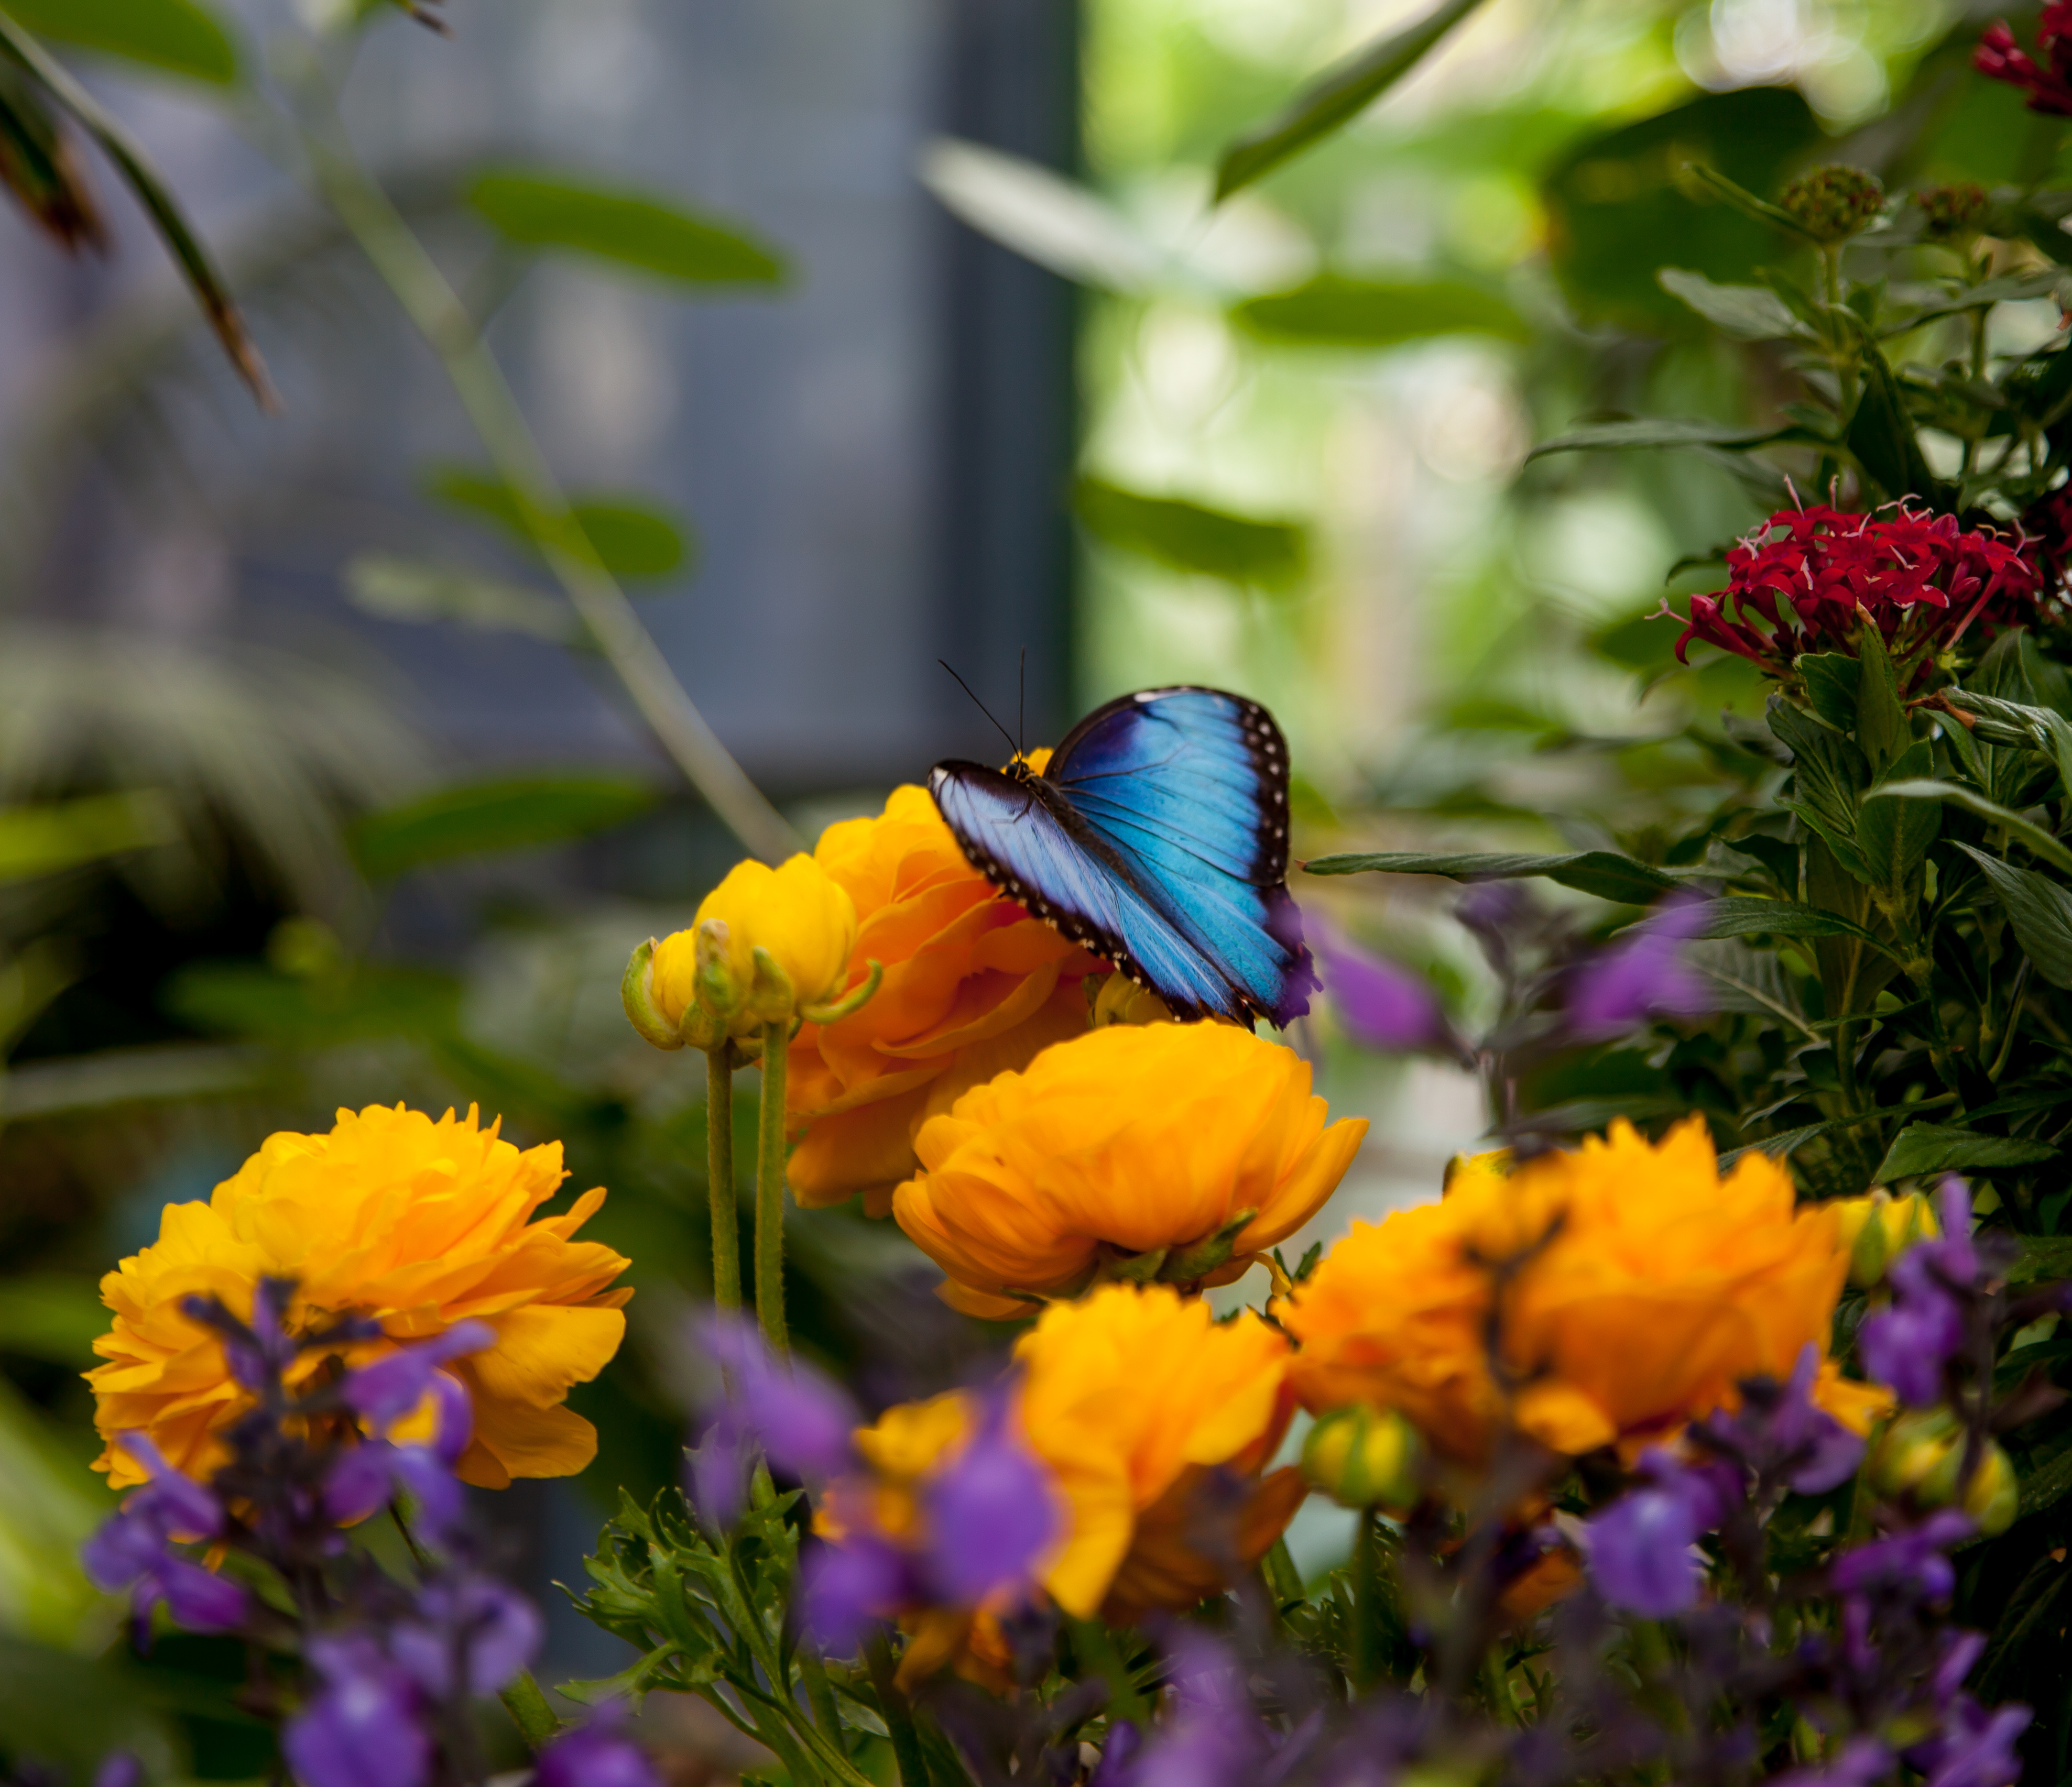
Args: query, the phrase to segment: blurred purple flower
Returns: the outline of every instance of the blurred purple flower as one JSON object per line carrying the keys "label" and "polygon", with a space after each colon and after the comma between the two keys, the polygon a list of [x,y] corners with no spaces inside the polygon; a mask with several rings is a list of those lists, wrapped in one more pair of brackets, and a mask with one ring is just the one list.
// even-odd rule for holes
{"label": "blurred purple flower", "polygon": [[823,1650],[833,1656],[851,1655],[871,1622],[889,1617],[915,1594],[909,1559],[893,1545],[870,1534],[851,1534],[839,1543],[822,1543],[808,1553],[801,1565],[801,1604],[804,1623]]}
{"label": "blurred purple flower", "polygon": [[722,1379],[719,1411],[692,1458],[689,1489],[693,1506],[718,1526],[730,1526],[738,1513],[754,1450],[758,1447],[774,1472],[793,1480],[808,1481],[837,1475],[851,1463],[850,1436],[859,1422],[854,1404],[834,1382],[806,1362],[775,1359],[751,1321],[714,1311],[699,1320],[696,1332],[704,1351],[718,1365]]}
{"label": "blurred purple flower", "polygon": [[244,1333],[224,1333],[224,1359],[233,1376],[245,1388],[258,1391],[276,1381],[293,1362],[298,1349],[296,1341],[285,1333],[285,1319],[296,1284],[293,1279],[262,1276],[254,1290],[251,1318]]}
{"label": "blurred purple flower", "polygon": [[1714,1001],[1704,980],[1683,959],[1684,947],[1702,931],[1708,899],[1695,893],[1676,893],[1666,898],[1636,927],[1575,968],[1566,1000],[1569,1020],[1578,1034],[1602,1038],[1623,1033],[1651,1017],[1696,1017],[1712,1010]]}
{"label": "blurred purple flower", "polygon": [[232,1631],[246,1622],[250,1600],[243,1586],[195,1563],[170,1549],[176,1541],[213,1538],[223,1530],[226,1520],[221,1504],[209,1489],[171,1467],[150,1439],[139,1433],[119,1435],[117,1443],[144,1465],[152,1479],[82,1545],[80,1557],[88,1578],[106,1592],[131,1591],[133,1611],[140,1633],[148,1632],[149,1615],[162,1601],[177,1625],[197,1634]]}
{"label": "blurred purple flower", "polygon": [[1910,1247],[1893,1263],[1887,1277],[1894,1293],[1892,1304],[1865,1317],[1859,1333],[1859,1354],[1867,1374],[1889,1387],[1910,1407],[1931,1406],[1942,1400],[1945,1365],[1961,1351],[1965,1338],[1964,1313],[1950,1287],[1971,1285],[1978,1277],[1979,1261],[1971,1239],[1968,1187],[1955,1176],[1944,1180],[1941,1192],[1942,1235]]}
{"label": "blurred purple flower", "polygon": [[309,1659],[323,1679],[323,1686],[282,1734],[283,1753],[303,1787],[420,1787],[430,1776],[434,1746],[423,1723],[424,1703],[415,1683],[363,1638],[318,1639],[308,1645]]}
{"label": "blurred purple flower", "polygon": [[1973,1522],[1955,1510],[1937,1510],[1916,1526],[1867,1543],[1839,1555],[1831,1566],[1830,1580],[1835,1591],[1848,1596],[1881,1591],[1897,1591],[1927,1602],[1939,1602],[1947,1598],[1955,1586],[1954,1568],[1942,1552],[1973,1532]]}
{"label": "blurred purple flower", "polygon": [[1948,1646],[1931,1679],[1931,1690],[1938,1707],[1947,1708],[1955,1699],[1964,1680],[1986,1648],[1987,1639],[1982,1633],[1963,1631],[1948,1634]]}
{"label": "blurred purple flower", "polygon": [[1626,1494],[1584,1525],[1589,1575],[1608,1603],[1646,1617],[1661,1618],[1687,1610],[1696,1603],[1702,1580],[1702,1561],[1693,1548],[1698,1538],[1722,1518],[1731,1473],[1720,1467],[1690,1468],[1658,1448],[1644,1454],[1642,1468],[1650,1481]]}
{"label": "blurred purple flower", "polygon": [[1005,1585],[1028,1576],[1063,1525],[1058,1497],[1048,1473],[1028,1449],[1010,1423],[1011,1397],[1003,1390],[988,1396],[978,1428],[964,1448],[928,1486],[924,1495],[929,1552],[927,1573],[935,1596],[952,1605],[976,1605]]}
{"label": "blurred purple flower", "polygon": [[323,1492],[325,1517],[339,1525],[350,1525],[378,1511],[400,1492],[409,1493],[417,1504],[419,1532],[434,1544],[444,1547],[462,1517],[466,1507],[462,1489],[441,1454],[445,1448],[420,1446],[400,1447],[384,1440],[369,1440],[341,1452],[328,1473]]}
{"label": "blurred purple flower", "polygon": [[2015,1703],[1988,1710],[1966,1695],[1954,1703],[1940,1735],[1907,1751],[1906,1760],[1926,1775],[1926,1787],[2008,1787],[2021,1777],[2021,1764],[2013,1744],[2034,1718],[2031,1708]]}
{"label": "blurred purple flower", "polygon": [[109,1752],[100,1763],[92,1778],[92,1787],[144,1787],[147,1777],[142,1764],[134,1753],[125,1748]]}
{"label": "blurred purple flower", "polygon": [[1267,1749],[1264,1728],[1250,1703],[1241,1667],[1222,1643],[1197,1629],[1181,1627],[1166,1648],[1168,1676],[1174,1702],[1170,1715],[1139,1751],[1111,1769],[1109,1756],[1116,1748],[1112,1738],[1097,1777],[1104,1787],[1238,1787],[1257,1776]]}
{"label": "blurred purple flower", "polygon": [[1716,1413],[1697,1424],[1698,1436],[1757,1473],[1799,1493],[1821,1494],[1852,1477],[1864,1457],[1864,1442],[1815,1404],[1811,1397],[1819,1366],[1819,1349],[1810,1341],[1801,1350],[1790,1378],[1782,1386],[1763,1378],[1743,1383],[1741,1407],[1731,1415]]}
{"label": "blurred purple flower", "polygon": [[1349,1035],[1366,1046],[1389,1052],[1410,1052],[1453,1043],[1452,1032],[1434,990],[1423,977],[1396,963],[1359,948],[1334,928],[1319,926],[1314,948],[1323,972],[1324,989],[1332,1010]]}
{"label": "blurred purple flower", "polygon": [[342,1399],[380,1434],[413,1412],[429,1393],[441,1395],[441,1432],[442,1440],[450,1402],[446,1384],[460,1391],[462,1409],[467,1409],[465,1391],[440,1369],[455,1358],[488,1349],[495,1344],[495,1332],[481,1321],[466,1320],[430,1340],[403,1347],[368,1366],[348,1374],[341,1386]]}
{"label": "blurred purple flower", "polygon": [[1790,1770],[1774,1778],[1769,1787],[1868,1787],[1891,1773],[1897,1758],[1881,1742],[1868,1737],[1860,1736],[1849,1740],[1833,1757],[1820,1765]]}
{"label": "blurred purple flower", "polygon": [[417,1619],[400,1623],[388,1640],[394,1660],[428,1695],[443,1700],[454,1691],[455,1658],[464,1658],[464,1690],[473,1697],[497,1693],[532,1661],[544,1633],[541,1615],[530,1601],[516,1591],[487,1576],[466,1575],[433,1582],[419,1596]]}
{"label": "blurred purple flower", "polygon": [[613,1708],[599,1708],[589,1724],[560,1736],[539,1753],[533,1775],[534,1787],[662,1787],[660,1776],[643,1750],[619,1732]]}

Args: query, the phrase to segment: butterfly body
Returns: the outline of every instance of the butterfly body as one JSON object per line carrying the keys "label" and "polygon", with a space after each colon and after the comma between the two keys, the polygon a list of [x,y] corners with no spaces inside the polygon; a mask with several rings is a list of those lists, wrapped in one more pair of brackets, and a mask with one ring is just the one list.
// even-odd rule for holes
{"label": "butterfly body", "polygon": [[1178,1015],[1286,1022],[1305,1010],[1315,980],[1285,876],[1288,861],[1288,752],[1279,728],[1260,705],[1220,690],[1184,686],[1145,691],[1108,703],[1074,727],[1041,771],[1020,755],[1005,770],[953,759],[931,772],[931,792],[969,860],[1010,898],[1161,996]]}

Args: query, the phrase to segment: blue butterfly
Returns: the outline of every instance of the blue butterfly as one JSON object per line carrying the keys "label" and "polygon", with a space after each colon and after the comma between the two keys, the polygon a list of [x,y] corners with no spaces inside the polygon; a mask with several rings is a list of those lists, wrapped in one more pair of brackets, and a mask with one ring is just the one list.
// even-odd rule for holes
{"label": "blue butterfly", "polygon": [[1285,877],[1289,858],[1289,758],[1285,737],[1260,704],[1216,689],[1183,686],[1141,691],[1101,706],[1070,731],[1040,774],[1020,754],[1003,770],[955,759],[935,766],[929,784],[939,808],[971,861],[1012,899],[1161,996],[1178,1015],[1285,1023],[1304,1013],[1318,984]]}

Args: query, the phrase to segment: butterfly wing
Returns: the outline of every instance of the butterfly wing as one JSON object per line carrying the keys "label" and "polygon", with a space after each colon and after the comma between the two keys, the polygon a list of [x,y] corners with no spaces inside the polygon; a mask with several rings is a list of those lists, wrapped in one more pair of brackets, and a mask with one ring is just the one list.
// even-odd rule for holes
{"label": "butterfly wing", "polygon": [[1054,753],[1045,776],[1106,854],[1125,863],[1141,894],[1234,986],[1248,1009],[1283,1025],[1307,1009],[1307,994],[1318,984],[1301,935],[1299,914],[1287,889],[1289,759],[1285,738],[1264,706],[1227,692],[1186,686],[1141,692],[1108,704],[1077,725]]}
{"label": "butterfly wing", "polygon": [[953,761],[936,766],[930,783],[937,805],[970,860],[997,887],[1061,932],[1159,992],[1178,1012],[1240,1019],[1248,1015],[1244,993],[1150,900],[1122,864],[1108,860],[1105,848],[1075,834],[1073,822],[1052,808],[1057,793],[980,765]]}

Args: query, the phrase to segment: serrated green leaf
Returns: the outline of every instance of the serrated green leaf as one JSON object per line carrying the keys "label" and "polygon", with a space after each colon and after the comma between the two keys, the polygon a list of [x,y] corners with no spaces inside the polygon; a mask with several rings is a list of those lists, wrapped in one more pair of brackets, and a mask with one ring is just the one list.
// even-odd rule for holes
{"label": "serrated green leaf", "polygon": [[653,785],[635,776],[588,772],[492,778],[449,787],[359,820],[349,839],[357,862],[370,879],[386,880],[425,864],[538,847],[615,828],[652,809],[660,798]]}
{"label": "serrated green leaf", "polygon": [[776,286],[787,277],[784,258],[746,225],[701,214],[668,198],[557,170],[511,168],[481,171],[465,191],[468,203],[507,239],[521,246],[572,253],[688,284]]}
{"label": "serrated green leaf", "polygon": [[1421,19],[1358,51],[1303,89],[1284,111],[1233,141],[1219,162],[1215,196],[1219,203],[1349,123],[1409,72],[1480,3],[1480,0],[1444,0]]}
{"label": "serrated green leaf", "polygon": [[1865,795],[1867,818],[1868,802],[1889,799],[1955,804],[2004,828],[2039,856],[2067,873],[2072,875],[2072,851],[2051,834],[2025,817],[1963,786],[1931,778],[1901,778],[1881,784]]}
{"label": "serrated green leaf", "polygon": [[1594,851],[1540,856],[1484,853],[1379,852],[1339,854],[1313,860],[1304,865],[1308,873],[1338,875],[1371,872],[1431,874],[1465,881],[1540,877],[1622,904],[1650,904],[1679,884],[1679,878],[1648,865],[1609,852]]}
{"label": "serrated green leaf", "polygon": [[1180,569],[1247,584],[1281,586],[1299,578],[1306,564],[1307,532],[1299,523],[1242,517],[1183,499],[1145,495],[1102,480],[1083,477],[1074,486],[1074,511],[1089,531],[1107,542]]}
{"label": "serrated green leaf", "polygon": [[1659,285],[1727,335],[1745,342],[1811,338],[1813,333],[1775,293],[1764,287],[1716,284],[1701,274],[1676,268],[1662,268],[1656,275]]}
{"label": "serrated green leaf", "polygon": [[2038,974],[2054,986],[2072,991],[2072,892],[2039,873],[2005,863],[1961,842],[1957,846],[1977,863],[2008,917],[2017,940]]}
{"label": "serrated green leaf", "polygon": [[109,55],[212,85],[232,85],[240,76],[240,64],[236,43],[217,14],[196,0],[7,0],[6,10],[18,23],[43,36],[90,51]]}
{"label": "serrated green leaf", "polygon": [[1232,319],[1248,331],[1265,339],[1290,344],[1374,348],[1449,335],[1473,334],[1521,343],[1531,339],[1531,327],[1506,298],[1486,289],[1458,281],[1380,281],[1326,273],[1293,290],[1249,299],[1233,308]]}
{"label": "serrated green leaf", "polygon": [[1954,294],[1941,302],[1926,305],[1881,327],[1878,332],[1885,339],[1902,335],[1933,322],[2003,302],[2019,302],[2054,296],[2062,276],[2054,272],[2014,275],[1989,280]]}
{"label": "serrated green leaf", "polygon": [[1699,938],[1727,938],[1765,935],[1811,938],[1848,938],[1881,949],[1885,947],[1861,925],[1840,914],[1799,902],[1727,894],[1709,901],[1698,917],[1698,927],[1692,935]]}
{"label": "serrated green leaf", "polygon": [[[616,577],[630,581],[670,577],[695,561],[695,540],[686,524],[661,506],[634,493],[578,493],[569,498],[569,511],[605,569]],[[519,499],[503,480],[454,465],[431,467],[423,482],[426,494],[453,508],[491,520],[520,544],[532,547],[536,541]]]}
{"label": "serrated green leaf", "polygon": [[1959,1127],[1918,1122],[1909,1124],[1895,1139],[1873,1176],[1879,1184],[1942,1173],[2030,1165],[2056,1157],[2058,1151],[2049,1144],[2022,1138],[1987,1135]]}

